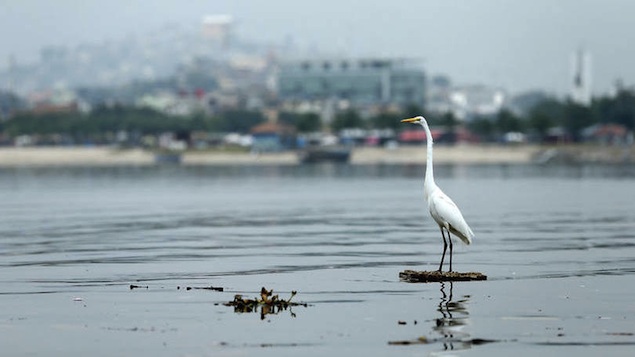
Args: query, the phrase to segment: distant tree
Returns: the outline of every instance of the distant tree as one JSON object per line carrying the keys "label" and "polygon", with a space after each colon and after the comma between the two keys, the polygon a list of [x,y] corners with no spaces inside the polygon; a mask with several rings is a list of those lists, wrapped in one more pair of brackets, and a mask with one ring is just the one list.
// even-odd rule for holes
{"label": "distant tree", "polygon": [[167,131],[189,130],[192,123],[186,119],[170,117],[146,108],[139,108],[118,106],[108,107],[98,107],[88,115],[76,113],[57,113],[35,114],[26,113],[15,116],[12,120],[8,121],[5,128],[8,134],[12,136],[24,134],[65,134],[77,137],[98,137],[121,131],[136,132],[143,134],[155,134]]}
{"label": "distant tree", "polygon": [[459,123],[459,122],[452,112],[447,112],[440,118],[439,122],[450,131],[454,131],[454,130]]}
{"label": "distant tree", "polygon": [[296,126],[297,126],[298,131],[306,133],[307,132],[314,132],[318,131],[322,129],[322,122],[319,115],[314,113],[310,113],[306,114],[303,114],[299,119]]}
{"label": "distant tree", "polygon": [[420,115],[424,115],[424,109],[420,106],[414,103],[410,103],[405,107],[402,114],[403,118],[408,118]]}
{"label": "distant tree", "polygon": [[[506,109],[501,110],[492,118],[478,117],[466,123],[469,129],[486,140],[492,140],[498,135],[508,132],[521,132],[526,133],[530,132],[536,134],[541,141],[545,139],[550,128],[561,127],[575,140],[581,139],[581,133],[584,128],[599,123],[619,123],[630,129],[635,129],[635,90],[621,90],[614,96],[595,98],[590,106],[581,105],[570,100],[559,100],[552,97],[545,97],[537,99],[534,106],[530,108],[527,114],[523,116],[518,116]],[[438,125],[448,126],[452,125],[451,118],[444,116],[440,117],[426,116],[431,126]]]}
{"label": "distant tree", "polygon": [[221,113],[218,117],[218,130],[225,132],[232,132],[245,133],[249,132],[251,128],[259,124],[263,123],[266,119],[260,112],[243,110],[231,110]]}
{"label": "distant tree", "polygon": [[[426,118],[426,119],[430,127],[446,127],[446,124],[449,124],[452,119],[450,117],[446,117],[447,113],[445,114],[440,115],[436,114],[426,114],[428,113],[422,115]],[[423,114],[418,114],[421,115]]]}
{"label": "distant tree", "polygon": [[495,124],[498,131],[502,134],[509,132],[524,132],[524,123],[515,115],[510,111],[506,109],[501,109],[497,115]]}
{"label": "distant tree", "polygon": [[23,110],[27,107],[27,103],[20,97],[16,94],[12,92],[4,91],[0,90],[0,122],[4,119],[10,117],[15,111]]}
{"label": "distant tree", "polygon": [[492,119],[484,117],[477,117],[470,121],[467,125],[468,129],[475,134],[479,136],[483,139],[488,141],[492,140],[495,128],[494,129],[494,124]]}
{"label": "distant tree", "polygon": [[546,138],[549,128],[554,127],[554,122],[552,118],[544,113],[539,111],[536,111],[529,114],[527,121],[528,128],[532,129],[538,136],[538,139],[541,143]]}
{"label": "distant tree", "polygon": [[365,125],[364,121],[358,113],[354,109],[349,109],[336,115],[331,124],[332,130],[336,132],[346,128],[363,128]]}
{"label": "distant tree", "polygon": [[564,103],[564,108],[563,125],[567,131],[572,137],[576,141],[580,139],[580,133],[584,128],[594,124],[597,121],[591,108],[569,100]]}
{"label": "distant tree", "polygon": [[601,98],[593,102],[593,108],[597,118],[601,122],[607,122],[620,124],[625,126],[632,130],[635,129],[635,91],[629,90],[619,90],[615,97],[607,97]]}
{"label": "distant tree", "polygon": [[25,113],[17,115],[5,123],[5,131],[11,136],[30,134],[40,134],[42,135],[68,133],[73,128],[77,127],[80,119],[77,114],[71,113],[49,113],[37,115]]}
{"label": "distant tree", "polygon": [[283,123],[295,126],[299,132],[306,133],[320,131],[322,123],[318,114],[312,113],[300,114],[296,113],[282,112],[279,116],[279,121]]}
{"label": "distant tree", "polygon": [[543,116],[550,119],[549,120],[552,126],[562,126],[564,122],[565,109],[562,102],[552,98],[550,98],[541,102],[532,108],[529,113],[529,117],[538,116]]}
{"label": "distant tree", "polygon": [[214,123],[211,117],[206,116],[202,113],[195,113],[193,116],[187,119],[187,129],[194,131],[214,131]]}
{"label": "distant tree", "polygon": [[386,128],[395,130],[399,129],[401,125],[400,120],[406,117],[402,118],[399,114],[382,113],[372,117],[369,120],[372,127],[378,129],[386,129]]}

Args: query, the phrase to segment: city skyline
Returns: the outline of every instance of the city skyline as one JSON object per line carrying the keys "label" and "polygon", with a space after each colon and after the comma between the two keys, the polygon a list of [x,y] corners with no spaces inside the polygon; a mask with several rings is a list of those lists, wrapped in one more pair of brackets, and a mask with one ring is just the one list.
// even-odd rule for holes
{"label": "city skyline", "polygon": [[596,95],[608,92],[619,78],[627,85],[635,84],[635,69],[631,64],[635,58],[635,50],[627,46],[635,41],[635,31],[628,15],[635,9],[635,4],[624,0],[601,2],[589,0],[536,1],[528,2],[498,0],[452,1],[374,1],[370,2],[354,1],[342,3],[331,0],[302,2],[301,6],[289,0],[277,0],[264,3],[250,0],[222,1],[189,1],[185,7],[182,2],[171,0],[152,2],[114,0],[106,3],[93,1],[79,3],[71,0],[53,2],[27,1],[21,2],[0,1],[5,11],[0,12],[0,62],[5,69],[11,57],[20,63],[38,60],[41,47],[61,45],[71,47],[84,43],[111,41],[157,31],[169,24],[198,30],[204,16],[210,14],[228,14],[234,17],[236,35],[249,40],[274,44],[293,42],[307,58],[318,53],[349,57],[373,56],[418,58],[422,60],[429,75],[446,74],[457,84],[480,83],[504,88],[512,92],[541,89],[563,95],[570,93],[572,80],[571,55],[582,47],[592,58],[592,90]]}

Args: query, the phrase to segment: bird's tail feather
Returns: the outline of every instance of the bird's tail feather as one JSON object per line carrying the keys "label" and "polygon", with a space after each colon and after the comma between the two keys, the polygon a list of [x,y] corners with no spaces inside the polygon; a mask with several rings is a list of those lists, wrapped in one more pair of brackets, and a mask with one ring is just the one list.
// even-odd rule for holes
{"label": "bird's tail feather", "polygon": [[463,241],[466,245],[470,245],[472,243],[472,239],[476,236],[475,235],[469,226],[466,226],[465,232],[460,232],[462,231],[457,230],[453,227],[450,227],[450,232],[452,233]]}

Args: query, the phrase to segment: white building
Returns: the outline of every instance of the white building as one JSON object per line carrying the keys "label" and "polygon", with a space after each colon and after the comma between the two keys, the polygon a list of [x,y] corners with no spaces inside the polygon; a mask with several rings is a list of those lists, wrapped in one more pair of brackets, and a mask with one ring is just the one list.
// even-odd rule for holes
{"label": "white building", "polygon": [[366,58],[357,60],[345,59],[310,60],[283,63],[279,68],[276,85],[279,97],[283,100],[316,101],[332,100],[349,102],[355,106],[395,104],[405,105],[410,104],[422,105],[425,100],[425,74],[415,61],[410,61],[399,59]]}
{"label": "white building", "polygon": [[502,89],[480,85],[472,85],[468,86],[454,87],[450,94],[450,110],[455,117],[460,120],[469,120],[474,117],[479,116],[491,116],[497,114],[502,108],[505,103],[506,95]]}
{"label": "white building", "polygon": [[232,28],[234,21],[232,16],[223,14],[217,15],[208,15],[203,18],[202,27],[202,33],[205,38],[218,43],[222,46],[228,46],[230,40]]}

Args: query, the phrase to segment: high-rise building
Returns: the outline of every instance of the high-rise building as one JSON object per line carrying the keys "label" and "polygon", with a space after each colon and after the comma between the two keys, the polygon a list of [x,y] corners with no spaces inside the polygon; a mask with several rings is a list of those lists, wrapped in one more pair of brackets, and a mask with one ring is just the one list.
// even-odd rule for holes
{"label": "high-rise building", "polygon": [[214,42],[215,42],[224,47],[228,46],[230,41],[232,26],[234,22],[232,16],[221,14],[219,15],[208,15],[203,18],[202,27],[202,33],[205,38]]}
{"label": "high-rise building", "polygon": [[399,59],[369,59],[352,60],[348,59],[308,60],[281,63],[277,78],[277,91],[281,100],[328,100],[333,99],[349,101],[353,105],[398,104],[399,105],[416,104],[422,106],[425,100],[425,74],[416,61],[411,61]]}

